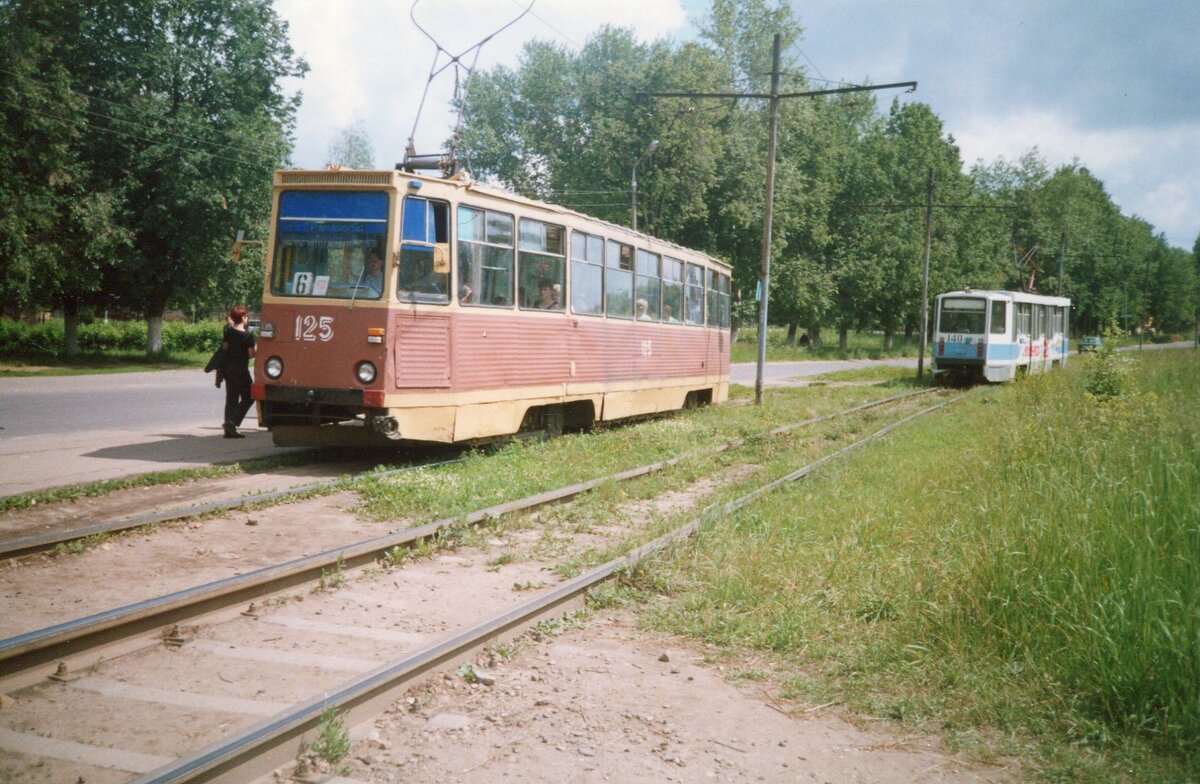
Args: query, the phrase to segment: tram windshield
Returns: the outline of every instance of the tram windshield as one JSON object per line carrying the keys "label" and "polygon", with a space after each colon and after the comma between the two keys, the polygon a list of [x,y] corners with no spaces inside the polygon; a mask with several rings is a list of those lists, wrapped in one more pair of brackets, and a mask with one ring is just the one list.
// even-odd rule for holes
{"label": "tram windshield", "polygon": [[389,212],[388,195],[384,192],[340,192],[288,191],[280,195],[274,254],[270,276],[270,286],[272,294],[312,298],[377,299],[383,296],[387,265],[386,242]]}
{"label": "tram windshield", "polygon": [[938,331],[945,333],[978,335],[985,332],[985,300],[977,298],[946,298],[941,301],[941,305]]}

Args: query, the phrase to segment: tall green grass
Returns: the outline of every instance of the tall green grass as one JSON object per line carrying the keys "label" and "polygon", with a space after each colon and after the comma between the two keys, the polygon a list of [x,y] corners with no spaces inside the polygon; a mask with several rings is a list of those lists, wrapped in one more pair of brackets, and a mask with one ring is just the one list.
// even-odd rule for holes
{"label": "tall green grass", "polygon": [[[1157,357],[1140,362],[1144,383],[1125,394],[1094,405],[1074,394],[1066,379],[1049,379],[1016,388],[1009,404],[1019,409],[1013,423],[1018,437],[1004,445],[999,483],[980,488],[980,500],[989,510],[972,544],[974,560],[947,598],[955,609],[940,621],[949,640],[997,648],[1038,666],[1058,684],[1075,709],[1121,732],[1141,734],[1162,749],[1195,754],[1200,747],[1200,442],[1197,409],[1200,375],[1194,356],[1182,364]],[[1154,375],[1163,371],[1181,385],[1166,390]]]}
{"label": "tall green grass", "polygon": [[[849,699],[857,707],[901,719],[923,720],[942,731],[1040,738],[1046,748],[1102,748],[1108,753],[1131,742],[1161,763],[1200,773],[1200,412],[1200,364],[1192,351],[1172,351],[1125,359],[1108,357],[1074,363],[1067,370],[977,392],[957,407],[896,433],[891,439],[719,523],[677,565],[676,586],[685,586],[657,616],[657,623],[718,642],[776,651],[781,665],[797,668],[787,684],[792,692]],[[1100,399],[1086,391],[1103,362],[1135,362],[1117,394]]]}

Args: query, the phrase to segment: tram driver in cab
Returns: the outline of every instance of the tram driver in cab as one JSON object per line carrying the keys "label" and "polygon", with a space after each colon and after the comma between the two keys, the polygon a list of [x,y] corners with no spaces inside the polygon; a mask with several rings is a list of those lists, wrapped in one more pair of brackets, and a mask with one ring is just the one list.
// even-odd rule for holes
{"label": "tram driver in cab", "polygon": [[369,253],[367,269],[363,281],[363,285],[367,286],[375,297],[381,296],[383,292],[383,264],[379,251],[373,250]]}

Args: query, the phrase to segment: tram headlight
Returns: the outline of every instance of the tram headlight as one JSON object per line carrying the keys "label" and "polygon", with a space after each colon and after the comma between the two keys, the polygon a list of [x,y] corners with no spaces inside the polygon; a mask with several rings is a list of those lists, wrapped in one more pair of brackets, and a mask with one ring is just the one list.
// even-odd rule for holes
{"label": "tram headlight", "polygon": [[279,379],[282,376],[284,367],[282,359],[277,356],[270,356],[264,364],[264,371],[267,377],[273,380]]}
{"label": "tram headlight", "polygon": [[369,361],[362,361],[356,367],[356,375],[359,381],[364,384],[369,384],[375,380],[377,372],[374,364]]}

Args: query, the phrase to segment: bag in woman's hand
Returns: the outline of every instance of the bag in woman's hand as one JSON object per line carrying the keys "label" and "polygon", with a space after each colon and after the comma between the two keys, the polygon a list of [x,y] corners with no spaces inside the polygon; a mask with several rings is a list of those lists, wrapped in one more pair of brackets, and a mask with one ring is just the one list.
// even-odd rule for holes
{"label": "bag in woman's hand", "polygon": [[214,353],[209,360],[204,369],[205,373],[216,371],[215,382],[215,386],[219,388],[223,384],[224,368],[227,360],[228,350],[227,346],[223,343]]}

